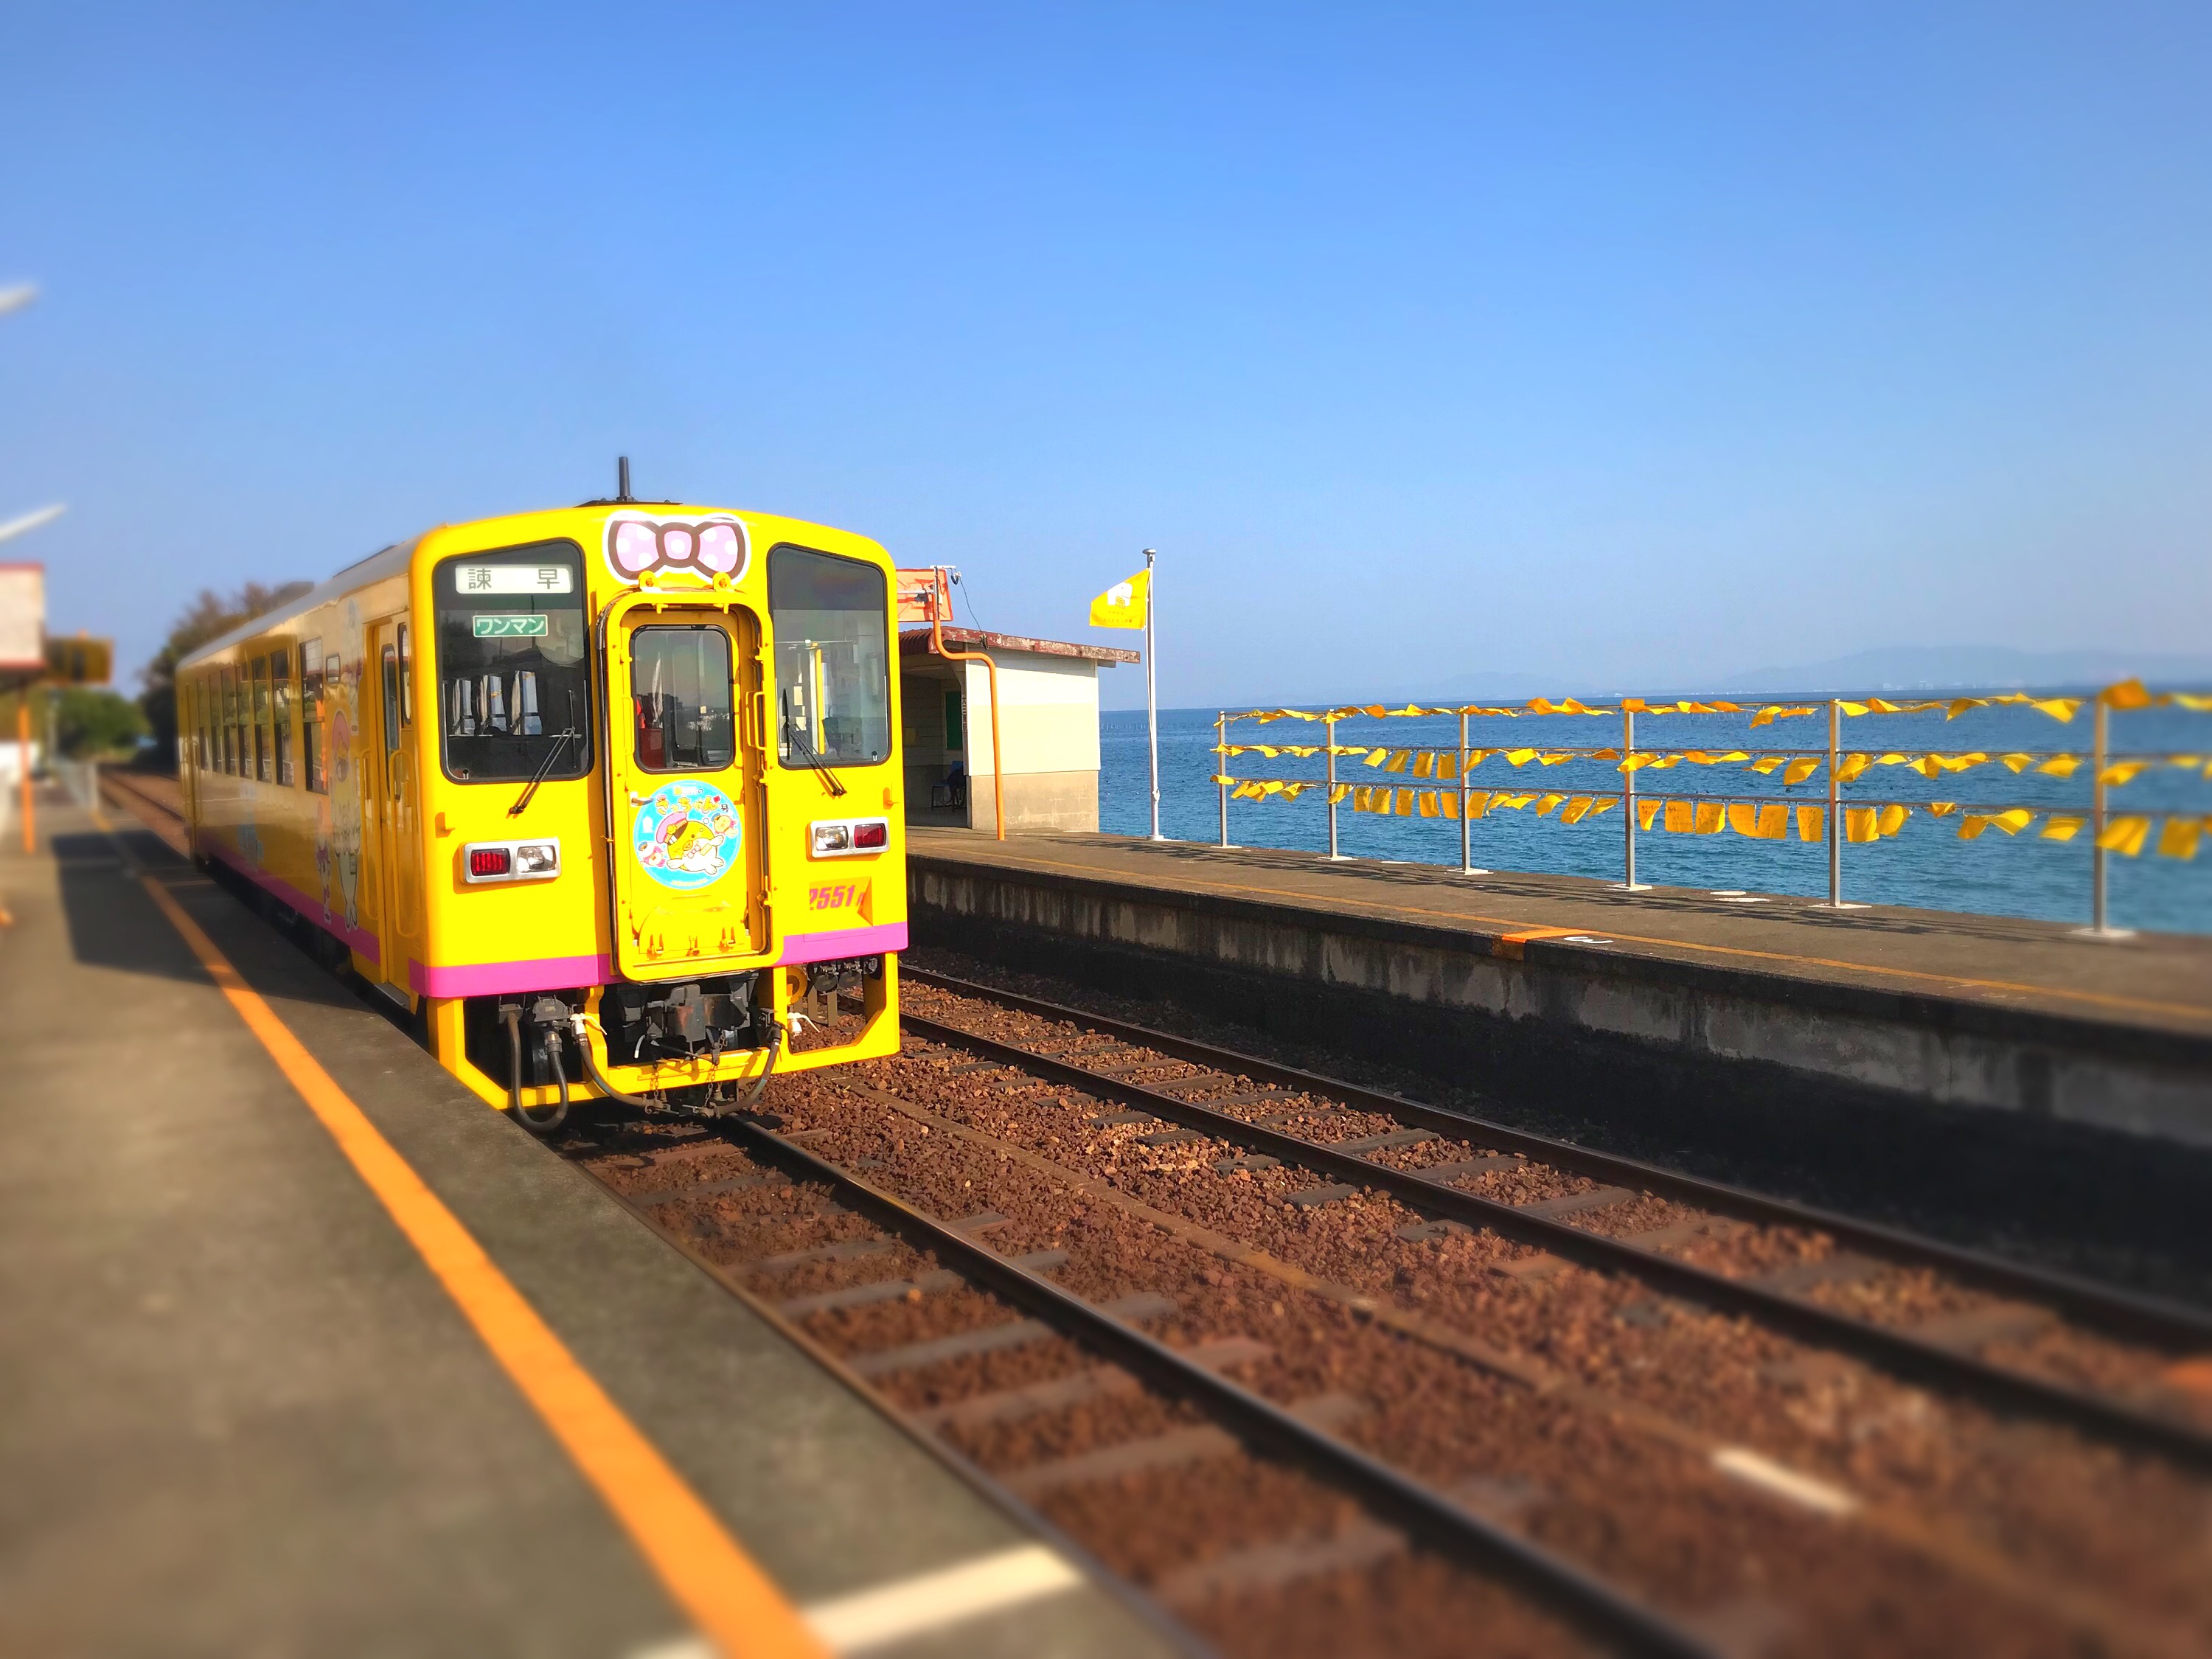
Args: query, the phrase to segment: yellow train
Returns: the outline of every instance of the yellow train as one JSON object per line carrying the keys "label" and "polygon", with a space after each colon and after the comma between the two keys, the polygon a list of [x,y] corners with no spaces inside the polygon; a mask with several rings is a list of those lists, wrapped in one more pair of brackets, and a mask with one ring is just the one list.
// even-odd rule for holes
{"label": "yellow train", "polygon": [[575,507],[443,526],[350,566],[307,595],[194,652],[179,666],[180,773],[195,856],[237,872],[311,927],[328,953],[414,1013],[435,1058],[487,1102],[549,1129],[574,1097],[712,1112],[758,1092],[770,1073],[888,1054],[897,1049],[896,955],[908,942],[891,563],[877,543],[845,532],[759,514],[629,499],[626,469],[617,496]]}

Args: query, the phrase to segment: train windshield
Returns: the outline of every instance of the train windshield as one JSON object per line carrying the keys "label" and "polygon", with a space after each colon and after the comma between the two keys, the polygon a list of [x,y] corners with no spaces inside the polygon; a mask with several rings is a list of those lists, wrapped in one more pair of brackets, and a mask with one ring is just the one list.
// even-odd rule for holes
{"label": "train windshield", "polygon": [[459,781],[526,781],[535,777],[572,780],[591,770],[587,631],[580,550],[570,542],[556,542],[441,561],[434,575],[440,725],[445,767]]}
{"label": "train windshield", "polygon": [[890,750],[888,627],[885,582],[882,570],[866,562],[785,545],[772,550],[768,562],[769,598],[774,635],[779,720],[779,758],[790,767],[872,765],[888,760]]}

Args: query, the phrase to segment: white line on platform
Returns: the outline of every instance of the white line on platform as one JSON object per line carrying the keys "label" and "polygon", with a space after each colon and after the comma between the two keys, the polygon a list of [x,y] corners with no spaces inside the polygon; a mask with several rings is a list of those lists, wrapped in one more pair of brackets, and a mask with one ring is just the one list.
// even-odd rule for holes
{"label": "white line on platform", "polygon": [[827,1644],[840,1654],[857,1653],[1080,1586],[1084,1577],[1066,1559],[1045,1545],[1029,1544],[803,1607],[802,1617]]}
{"label": "white line on platform", "polygon": [[1854,1513],[1862,1506],[1859,1499],[1849,1492],[1790,1469],[1747,1448],[1726,1447],[1716,1449],[1711,1455],[1712,1465],[1724,1474],[1819,1513],[1841,1517]]}

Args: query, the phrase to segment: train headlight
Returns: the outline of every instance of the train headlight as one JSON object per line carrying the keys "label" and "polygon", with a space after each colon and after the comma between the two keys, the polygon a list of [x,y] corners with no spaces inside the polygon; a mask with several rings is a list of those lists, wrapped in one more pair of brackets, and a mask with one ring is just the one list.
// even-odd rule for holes
{"label": "train headlight", "polygon": [[515,848],[515,872],[520,878],[545,877],[557,874],[559,865],[558,842],[520,842]]}

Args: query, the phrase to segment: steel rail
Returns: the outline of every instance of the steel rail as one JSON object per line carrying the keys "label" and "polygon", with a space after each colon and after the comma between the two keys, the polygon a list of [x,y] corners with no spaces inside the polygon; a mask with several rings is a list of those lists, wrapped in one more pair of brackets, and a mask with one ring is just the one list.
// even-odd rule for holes
{"label": "steel rail", "polygon": [[1094,1553],[942,1437],[922,1427],[773,1301],[746,1288],[741,1278],[745,1264],[721,1265],[657,1213],[673,1204],[641,1205],[570,1150],[556,1153],[665,1245],[776,1332],[921,1449],[1014,1522],[1067,1558],[1099,1589],[1188,1659],[1216,1659],[1216,1650],[1133,1582],[1107,1566]]}
{"label": "steel rail", "polygon": [[910,1237],[923,1237],[936,1254],[1007,1300],[1065,1328],[1073,1326],[1090,1343],[1175,1394],[1198,1397],[1253,1437],[1347,1487],[1434,1546],[1505,1572],[1557,1609],[1626,1644],[1635,1652],[1688,1659],[1719,1659],[1712,1645],[1632,1595],[1546,1548],[1455,1504],[1446,1496],[1188,1357],[899,1198],[744,1117],[732,1117],[726,1125],[763,1154],[838,1190],[842,1200]]}
{"label": "steel rail", "polygon": [[1633,1182],[1645,1189],[1762,1223],[1819,1231],[1850,1243],[1917,1265],[1936,1266],[1988,1289],[2033,1297],[2116,1332],[2180,1346],[2212,1344],[2212,1312],[2009,1261],[1891,1227],[1520,1129],[1462,1110],[1437,1106],[1177,1035],[902,963],[901,978],[1061,1020],[1081,1023],[1137,1046],[1153,1048],[1194,1064],[1339,1097],[1366,1109],[1464,1139],[1476,1133],[1486,1142],[1588,1175]]}
{"label": "steel rail", "polygon": [[1746,1313],[1814,1343],[1851,1350],[1930,1382],[1966,1391],[2162,1454],[2212,1468],[2212,1433],[2113,1399],[1995,1364],[1898,1329],[1880,1326],[1750,1281],[1736,1279],[1640,1247],[1376,1163],[1011,1044],[902,1011],[905,1027],[1075,1086],[1093,1096],[1121,1102],[1161,1117],[1389,1194],[1412,1206],[1534,1243],[1569,1260],[1656,1282],[1687,1298]]}

